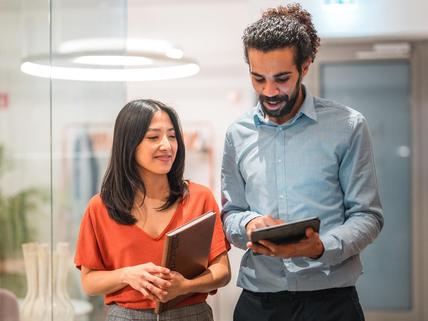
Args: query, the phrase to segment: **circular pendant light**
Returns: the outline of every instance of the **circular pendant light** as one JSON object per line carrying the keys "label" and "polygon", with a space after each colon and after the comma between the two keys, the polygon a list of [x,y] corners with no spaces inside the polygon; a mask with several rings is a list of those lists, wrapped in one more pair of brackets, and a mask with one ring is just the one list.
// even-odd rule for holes
{"label": "circular pendant light", "polygon": [[61,44],[56,52],[49,55],[35,55],[24,58],[21,65],[21,71],[34,76],[57,79],[88,81],[146,81],[172,79],[187,77],[197,74],[200,69],[197,63],[191,59],[185,57],[181,49],[166,41],[153,39],[129,39],[125,40],[116,38],[93,38],[91,39],[80,39],[68,41]]}

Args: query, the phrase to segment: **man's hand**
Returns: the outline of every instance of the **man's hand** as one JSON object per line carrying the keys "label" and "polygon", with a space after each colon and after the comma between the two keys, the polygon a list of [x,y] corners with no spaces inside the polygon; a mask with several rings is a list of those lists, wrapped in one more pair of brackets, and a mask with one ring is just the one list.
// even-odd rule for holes
{"label": "man's hand", "polygon": [[[246,246],[255,252],[263,255],[286,258],[297,257],[309,257],[315,259],[321,257],[324,252],[324,247],[322,242],[319,237],[319,234],[315,232],[312,228],[307,228],[305,232],[306,232],[306,238],[296,243],[292,243],[280,245],[270,242],[266,240],[262,240],[257,243],[248,242]],[[247,233],[248,231],[248,224],[247,226]]]}
{"label": "man's hand", "polygon": [[246,230],[248,238],[251,239],[250,236],[253,230],[257,228],[259,228],[271,226],[279,224],[284,223],[284,221],[280,219],[275,219],[270,216],[271,215],[265,215],[267,216],[263,216],[252,219],[246,226]]}

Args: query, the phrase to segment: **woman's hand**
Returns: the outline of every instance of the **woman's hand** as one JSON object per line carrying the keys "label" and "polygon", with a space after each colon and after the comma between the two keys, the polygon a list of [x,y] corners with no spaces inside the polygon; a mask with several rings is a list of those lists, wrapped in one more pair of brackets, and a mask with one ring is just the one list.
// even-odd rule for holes
{"label": "woman's hand", "polygon": [[169,281],[171,285],[166,290],[165,288],[166,295],[160,296],[158,301],[166,302],[178,296],[190,293],[208,293],[226,285],[230,280],[230,267],[227,252],[223,252],[214,259],[203,273],[192,279],[188,279],[178,272],[174,271],[170,271],[170,277]]}
{"label": "woman's hand", "polygon": [[126,283],[133,288],[139,291],[147,298],[153,300],[160,300],[169,294],[166,290],[172,286],[172,274],[170,270],[164,267],[158,266],[152,263],[142,264],[123,268],[123,271],[121,276],[122,282]]}
{"label": "woman's hand", "polygon": [[189,284],[189,280],[184,277],[183,275],[178,272],[174,271],[171,271],[170,274],[171,278],[169,279],[170,285],[166,290],[165,288],[165,295],[163,295],[159,297],[159,301],[164,302],[166,302],[173,299],[178,296],[183,295],[189,292],[188,290]]}

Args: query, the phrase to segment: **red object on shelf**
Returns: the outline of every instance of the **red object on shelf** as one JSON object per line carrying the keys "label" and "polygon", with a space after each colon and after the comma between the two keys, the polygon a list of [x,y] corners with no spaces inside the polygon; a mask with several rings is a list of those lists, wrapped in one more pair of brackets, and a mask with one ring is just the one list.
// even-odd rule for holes
{"label": "red object on shelf", "polygon": [[7,109],[9,106],[9,95],[7,93],[1,92],[0,93],[0,109]]}

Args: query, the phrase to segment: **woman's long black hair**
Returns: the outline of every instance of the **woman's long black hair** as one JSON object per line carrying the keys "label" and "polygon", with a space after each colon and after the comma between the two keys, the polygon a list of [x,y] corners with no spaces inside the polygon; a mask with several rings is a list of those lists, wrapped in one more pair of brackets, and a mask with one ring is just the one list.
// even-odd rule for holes
{"label": "woman's long black hair", "polygon": [[145,198],[146,192],[146,187],[139,173],[138,165],[135,159],[135,152],[137,147],[144,137],[155,113],[159,111],[167,113],[170,118],[174,128],[178,146],[176,156],[171,169],[167,175],[170,189],[170,193],[168,198],[158,210],[165,210],[169,208],[179,199],[184,197],[187,188],[183,179],[185,156],[185,147],[180,124],[178,116],[172,108],[158,101],[149,99],[142,99],[132,101],[125,105],[118,115],[115,123],[112,148],[110,161],[103,180],[101,188],[101,198],[107,208],[110,217],[119,223],[129,225],[136,223],[136,219],[131,213],[137,191],[141,191]]}

